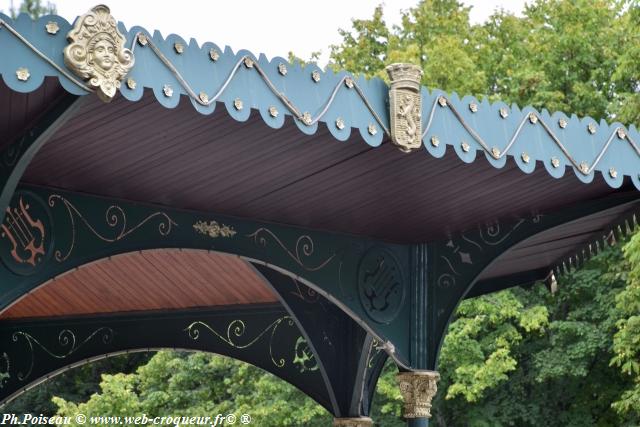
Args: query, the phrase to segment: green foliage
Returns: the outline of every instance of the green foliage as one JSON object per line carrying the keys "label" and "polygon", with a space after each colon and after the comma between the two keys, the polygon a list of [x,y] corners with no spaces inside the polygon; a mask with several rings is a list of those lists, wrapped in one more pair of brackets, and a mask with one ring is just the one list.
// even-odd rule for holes
{"label": "green foliage", "polygon": [[15,19],[19,13],[25,13],[31,16],[32,19],[37,19],[42,16],[49,14],[56,14],[57,10],[55,4],[48,2],[46,4],[43,4],[42,0],[23,0],[17,10],[13,6],[13,1],[9,13],[11,17]]}
{"label": "green foliage", "polygon": [[78,403],[58,397],[52,399],[58,408],[58,414],[70,416],[80,413],[90,416],[140,416],[145,413],[148,417],[175,415],[186,416],[206,416],[233,413],[238,416],[247,412],[259,425],[269,427],[302,425],[314,427],[328,425],[332,419],[325,410],[292,386],[253,366],[227,358],[204,353],[192,353],[160,351],[149,362],[130,374],[103,375],[99,393],[95,393],[85,402]]}
{"label": "green foliage", "polygon": [[[451,324],[440,355],[440,390],[433,404],[434,426],[640,426],[640,235],[636,235],[623,248],[608,248],[577,271],[559,279],[559,290],[553,295],[540,283],[527,290],[518,288],[462,302]],[[454,0],[423,0],[403,14],[401,26],[388,28],[381,7],[376,8],[371,19],[353,20],[351,30],[340,30],[342,43],[331,47],[331,67],[386,78],[384,67],[394,62],[411,62],[423,66],[423,83],[431,87],[582,115],[638,123],[640,116],[640,4],[633,0],[536,0],[527,5],[521,18],[499,10],[481,25],[469,24],[469,8]],[[60,414],[74,414],[79,411],[95,415],[172,414],[196,415],[247,411],[264,426],[307,425],[329,425],[330,417],[324,410],[290,386],[249,365],[210,355],[161,352],[133,373],[103,376],[99,393],[95,374],[86,391],[80,385],[84,374],[58,390],[74,390],[54,399]],[[396,368],[388,363],[379,381],[372,416],[381,426],[400,426],[401,400],[395,378]],[[24,401],[47,410],[40,395]]]}

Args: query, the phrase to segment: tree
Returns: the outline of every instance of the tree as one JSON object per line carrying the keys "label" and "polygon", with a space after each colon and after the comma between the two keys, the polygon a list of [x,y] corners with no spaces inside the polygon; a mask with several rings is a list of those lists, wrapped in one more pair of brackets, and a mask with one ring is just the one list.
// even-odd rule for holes
{"label": "tree", "polygon": [[45,6],[42,2],[42,0],[23,0],[17,10],[13,6],[13,2],[12,0],[10,10],[9,12],[11,17],[15,19],[19,13],[26,13],[31,16],[32,19],[37,19],[42,16],[49,14],[56,14],[57,10],[55,4],[48,2]]}

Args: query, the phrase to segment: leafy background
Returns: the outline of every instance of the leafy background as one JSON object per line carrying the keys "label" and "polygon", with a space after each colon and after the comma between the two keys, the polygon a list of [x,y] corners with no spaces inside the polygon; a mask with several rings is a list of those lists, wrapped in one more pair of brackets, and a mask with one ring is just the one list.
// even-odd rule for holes
{"label": "leafy background", "polygon": [[[432,426],[640,426],[640,233],[625,241],[600,253],[580,269],[561,278],[557,292],[552,294],[541,283],[528,289],[516,288],[462,302],[451,324],[441,354],[439,391],[434,403]],[[352,28],[341,30],[342,43],[331,47],[330,67],[387,79],[383,67],[396,61],[420,64],[424,71],[423,84],[434,88],[557,111],[638,125],[640,114],[640,6],[638,1],[590,0],[536,0],[526,7],[521,18],[499,10],[481,25],[470,25],[469,8],[454,0],[422,0],[404,14],[401,25],[389,29],[380,6],[369,20],[352,20]],[[4,412],[74,415],[79,412],[89,415],[194,415],[247,412],[263,426],[327,426],[332,422],[328,413],[293,387],[252,366],[218,356],[201,353],[160,352],[155,354],[118,357],[72,370],[21,396],[4,408]],[[379,382],[372,416],[379,426],[401,426],[400,397],[395,380],[395,367],[388,363]],[[34,0],[26,0],[20,8],[35,17],[56,8]],[[305,62],[291,54],[291,60]]]}

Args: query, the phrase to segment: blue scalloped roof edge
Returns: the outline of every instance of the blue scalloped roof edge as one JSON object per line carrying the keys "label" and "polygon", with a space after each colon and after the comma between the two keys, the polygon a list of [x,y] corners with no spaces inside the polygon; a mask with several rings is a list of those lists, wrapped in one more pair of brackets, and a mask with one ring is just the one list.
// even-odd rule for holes
{"label": "blue scalloped roof edge", "polygon": [[[448,108],[440,108],[435,102],[439,96],[446,96],[467,123],[492,146],[502,151],[523,118],[531,112],[536,112],[558,136],[577,163],[585,162],[590,166],[610,135],[619,127],[624,127],[633,140],[640,144],[640,135],[634,126],[627,127],[619,123],[608,124],[603,120],[599,123],[588,117],[580,118],[559,112],[538,111],[530,107],[509,106],[502,102],[479,101],[471,96],[460,97],[455,93],[449,95],[440,90],[423,87],[421,93],[423,105],[423,127],[434,105],[435,111],[433,124],[423,138],[423,147],[434,157],[442,157],[450,145],[463,162],[472,163],[481,151],[492,166],[503,168],[509,156],[524,173],[532,173],[540,161],[551,176],[561,178],[569,165],[579,180],[585,183],[593,182],[595,171],[599,171],[609,186],[616,188],[621,187],[625,176],[629,176],[636,188],[640,189],[640,158],[627,141],[615,137],[594,171],[585,176],[573,166],[540,125],[525,124],[519,137],[505,156],[497,160],[487,153],[462,126]],[[388,102],[388,86],[381,78],[370,79],[343,71],[323,70],[313,63],[303,67],[298,63],[291,64],[285,58],[275,57],[270,60],[263,54],[256,56],[245,50],[234,52],[228,45],[223,49],[211,41],[199,45],[193,37],[188,43],[175,33],[164,38],[158,30],[152,33],[137,25],[128,30],[119,22],[119,29],[128,38],[127,47],[131,47],[134,34],[141,32],[146,34],[181,73],[196,93],[205,92],[211,97],[224,82],[239,59],[248,54],[257,61],[279,92],[283,92],[301,112],[308,112],[315,118],[344,76],[352,76],[387,128],[389,123]],[[206,107],[189,98],[175,77],[151,50],[135,43],[135,65],[127,77],[137,81],[134,90],[123,84],[120,91],[123,97],[131,101],[140,101],[145,88],[150,89],[158,102],[167,108],[174,108],[185,99],[190,99],[194,109],[203,114],[212,114],[219,103],[224,104],[227,113],[237,121],[247,121],[252,109],[257,110],[267,126],[277,129],[284,125],[285,115],[292,115],[270,90],[256,71],[242,66],[216,103]],[[72,94],[83,95],[87,93],[40,58],[5,29],[0,28],[0,46],[6,46],[0,66],[0,73],[6,85],[17,92],[31,92],[40,87],[46,76],[57,76],[63,88]],[[376,147],[383,143],[384,133],[355,90],[342,85],[333,102],[321,120],[336,140],[347,141],[354,127],[369,146]],[[64,69],[63,50],[71,24],[63,18],[55,15],[44,16],[35,21],[23,13],[15,21],[0,13],[0,18],[10,24],[36,47]],[[21,67],[28,68],[31,75],[27,82],[18,80],[15,71]],[[317,131],[318,125],[308,126],[293,120],[303,133],[311,135]],[[44,26],[50,21],[56,21],[60,29],[56,35],[48,34]],[[218,61],[211,61],[209,49],[216,49],[220,54]],[[174,94],[168,98],[162,90],[164,85],[170,85]],[[285,77],[278,72],[278,64],[285,64],[288,71]],[[184,45],[184,52],[179,55],[174,48],[175,42]],[[501,108],[508,108],[509,116],[504,120],[499,114]],[[586,130],[589,123],[598,124],[593,135]],[[443,142],[437,146],[430,144],[433,135]],[[557,126],[561,117],[569,124],[564,129]],[[279,113],[275,118],[269,112],[269,107],[276,107]],[[245,107],[239,110],[233,104],[239,98]],[[311,77],[314,71],[319,71],[320,79],[317,83]],[[378,131],[372,135],[367,129],[374,123]],[[335,125],[339,117],[345,125],[341,130]],[[476,113],[469,109],[470,102],[478,105]],[[560,163],[557,168],[552,165],[551,158],[557,158]],[[523,161],[522,153],[528,153],[530,162]],[[469,145],[468,151],[462,150],[462,141]]]}

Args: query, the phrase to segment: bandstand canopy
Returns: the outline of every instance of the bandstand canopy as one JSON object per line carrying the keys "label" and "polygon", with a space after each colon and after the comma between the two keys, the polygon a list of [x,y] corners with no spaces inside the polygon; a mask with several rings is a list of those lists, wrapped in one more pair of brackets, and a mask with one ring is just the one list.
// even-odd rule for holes
{"label": "bandstand canopy", "polygon": [[[387,245],[401,268],[413,272],[414,258],[402,259],[402,250],[429,243],[429,260],[436,270],[428,275],[443,311],[450,313],[461,298],[549,279],[578,264],[634,226],[640,186],[640,135],[635,127],[484,100],[420,87],[420,148],[407,154],[394,138],[389,87],[383,80],[307,66],[205,43],[117,23],[125,41],[122,47],[135,58],[110,103],[92,93],[100,89],[70,67],[64,53],[71,40],[73,24],[58,16],[46,16],[34,21],[24,14],[14,21],[0,14],[0,143],[6,216],[2,259],[7,271],[0,276],[0,330],[4,323],[8,338],[22,322],[80,317],[225,308],[241,311],[250,307],[299,314],[294,303],[281,295],[295,293],[324,301],[354,319],[370,340],[387,341],[420,306],[415,299],[431,286],[425,281],[423,291],[403,293],[398,306],[411,305],[406,314],[381,315],[356,297],[339,297],[310,277],[354,248],[353,276],[369,258],[359,256],[374,244]],[[42,217],[43,257],[29,260],[13,252],[8,234],[19,234],[14,215],[21,197],[39,199]],[[280,254],[294,266],[227,248],[223,243],[246,236]],[[342,402],[337,390],[329,397],[314,389],[308,393],[336,414],[362,412]],[[285,293],[265,269],[274,265],[296,285]],[[199,231],[195,247],[185,243],[188,237],[168,241],[165,225],[176,233]],[[398,339],[396,362],[415,368],[403,339]],[[469,282],[454,292],[449,285],[458,282],[478,265]],[[340,241],[325,257],[320,254],[320,242]],[[434,337],[445,330],[448,314],[436,322]],[[214,219],[220,228],[235,222],[231,233],[210,227]],[[335,267],[341,282],[348,260]],[[300,331],[307,341],[314,341],[313,333]],[[324,373],[324,384],[331,384],[332,373]],[[12,393],[30,382],[17,381]],[[294,237],[283,238],[271,225]],[[203,214],[205,228],[195,227]],[[323,351],[312,345],[316,359]],[[289,380],[304,389],[305,381]],[[303,315],[295,321],[304,330]],[[393,357],[392,346],[381,347]],[[270,231],[265,241],[258,232]]]}

